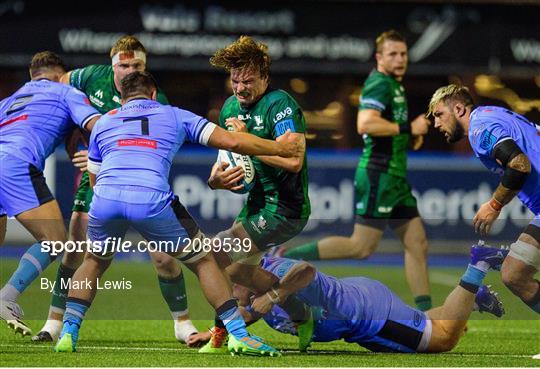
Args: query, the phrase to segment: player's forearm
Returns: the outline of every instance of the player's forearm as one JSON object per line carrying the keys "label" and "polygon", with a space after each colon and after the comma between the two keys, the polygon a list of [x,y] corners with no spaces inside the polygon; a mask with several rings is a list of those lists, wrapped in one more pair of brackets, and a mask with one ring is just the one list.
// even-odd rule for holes
{"label": "player's forearm", "polygon": [[[501,207],[510,202],[519,192],[523,186],[531,170],[531,164],[526,155],[522,153],[513,158],[506,166],[501,182],[493,194],[493,199],[500,203]],[[498,207],[496,203],[494,207]]]}
{"label": "player's forearm", "polygon": [[279,168],[289,172],[296,173],[300,172],[303,166],[303,158],[297,157],[285,158],[278,156],[257,156],[262,162],[273,167]]}
{"label": "player's forearm", "polygon": [[[511,190],[505,187],[501,184],[500,183],[493,194],[492,199],[494,199],[499,203],[501,207],[507,204],[516,196],[519,191]],[[493,207],[497,210],[497,205],[493,206],[493,203],[492,206]]]}
{"label": "player's forearm", "polygon": [[253,324],[259,320],[260,319],[256,317],[244,308],[245,307],[240,306],[239,309],[239,311],[246,324],[246,326]]}
{"label": "player's forearm", "polygon": [[372,116],[366,119],[361,118],[359,113],[359,118],[357,122],[357,127],[359,135],[367,134],[374,137],[394,136],[399,134],[399,125],[391,122],[381,117],[376,117]]}
{"label": "player's forearm", "polygon": [[270,140],[262,139],[254,135],[248,133],[240,132],[230,132],[231,135],[235,136],[234,138],[233,147],[229,150],[237,153],[247,155],[265,155],[276,156],[281,154],[282,152],[280,145],[276,141]]}
{"label": "player's forearm", "polygon": [[90,188],[93,188],[95,186],[96,180],[96,175],[88,171],[89,180]]}
{"label": "player's forearm", "polygon": [[281,302],[285,301],[289,296],[301,289],[305,287],[311,283],[315,277],[316,269],[310,264],[305,262],[301,262],[293,266],[287,273],[280,281],[279,287],[276,291],[278,292],[279,298]]}

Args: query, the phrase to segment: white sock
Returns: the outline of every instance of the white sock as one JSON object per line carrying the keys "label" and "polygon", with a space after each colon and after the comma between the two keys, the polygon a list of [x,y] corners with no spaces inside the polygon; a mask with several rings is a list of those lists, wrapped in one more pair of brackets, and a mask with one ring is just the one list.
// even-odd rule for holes
{"label": "white sock", "polygon": [[184,320],[180,321],[176,320],[174,322],[175,336],[177,340],[183,343],[186,343],[189,336],[193,334],[198,332],[197,328],[193,325],[192,321],[188,319],[189,320]]}
{"label": "white sock", "polygon": [[183,320],[189,320],[188,312],[189,313],[188,309],[187,308],[186,310],[180,311],[171,311],[171,315],[174,321]]}
{"label": "white sock", "polygon": [[45,324],[41,330],[41,331],[45,331],[49,333],[55,342],[58,338],[58,337],[61,332],[63,326],[63,322],[60,320],[56,320],[48,319]]}
{"label": "white sock", "polygon": [[9,284],[6,284],[0,291],[0,300],[5,301],[16,301],[20,293],[15,287]]}

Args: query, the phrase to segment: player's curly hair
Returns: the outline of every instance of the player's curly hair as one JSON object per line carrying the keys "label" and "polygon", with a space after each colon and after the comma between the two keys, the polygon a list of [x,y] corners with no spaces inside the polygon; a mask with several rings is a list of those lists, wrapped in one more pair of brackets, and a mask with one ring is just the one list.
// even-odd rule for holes
{"label": "player's curly hair", "polygon": [[262,78],[268,77],[271,63],[271,58],[268,53],[268,46],[260,42],[257,42],[252,38],[248,36],[240,36],[239,39],[224,48],[217,50],[214,55],[210,58],[210,64],[215,67],[224,69],[229,72],[232,69],[258,69]]}
{"label": "player's curly hair", "polygon": [[450,84],[450,85],[442,87],[436,90],[431,99],[428,108],[427,117],[431,116],[436,105],[440,102],[442,102],[448,106],[454,105],[456,103],[461,103],[467,106],[473,106],[474,104],[473,99],[469,90],[466,86],[458,85],[454,84]]}
{"label": "player's curly hair", "polygon": [[124,51],[141,51],[147,53],[145,48],[141,42],[133,35],[125,35],[116,41],[116,42],[113,46],[110,51],[110,57],[112,57],[119,52]]}
{"label": "player's curly hair", "polygon": [[44,70],[54,68],[61,68],[64,72],[67,71],[67,66],[59,56],[53,52],[49,51],[37,52],[34,56],[33,56],[29,65],[29,71],[32,78],[44,72]]}
{"label": "player's curly hair", "polygon": [[382,33],[377,37],[375,42],[376,50],[377,54],[382,52],[383,45],[385,41],[394,41],[406,43],[405,39],[400,33],[393,29],[391,29]]}

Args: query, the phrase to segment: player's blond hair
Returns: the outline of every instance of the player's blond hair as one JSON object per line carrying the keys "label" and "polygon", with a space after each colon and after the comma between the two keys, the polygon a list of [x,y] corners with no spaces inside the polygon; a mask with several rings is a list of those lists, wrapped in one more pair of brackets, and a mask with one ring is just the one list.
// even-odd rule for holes
{"label": "player's blond hair", "polygon": [[229,72],[232,69],[250,69],[259,70],[261,77],[268,77],[270,69],[271,59],[268,53],[268,46],[260,42],[257,42],[252,38],[248,36],[240,36],[239,39],[224,48],[217,50],[214,55],[210,58],[210,64],[215,67],[224,69]]}
{"label": "player's blond hair", "polygon": [[53,68],[57,68],[61,69],[65,72],[67,68],[65,64],[59,56],[53,52],[49,51],[37,52],[34,56],[33,56],[29,65],[29,70],[31,78],[33,78],[38,75],[44,72],[45,70]]}
{"label": "player's blond hair", "polygon": [[147,54],[146,50],[141,42],[137,38],[132,35],[125,35],[116,41],[116,42],[113,46],[110,51],[110,57],[112,57],[119,52],[134,51],[141,51]]}
{"label": "player's blond hair", "polygon": [[474,105],[472,97],[469,90],[466,86],[451,84],[450,85],[442,87],[436,90],[431,99],[429,105],[427,115],[428,117],[432,115],[435,107],[439,102],[443,102],[446,105],[450,107],[457,103],[463,103],[466,107]]}
{"label": "player's blond hair", "polygon": [[383,49],[383,44],[387,41],[393,41],[406,43],[406,41],[404,37],[398,32],[395,30],[391,29],[382,33],[377,37],[375,42],[376,50],[377,53],[381,53]]}

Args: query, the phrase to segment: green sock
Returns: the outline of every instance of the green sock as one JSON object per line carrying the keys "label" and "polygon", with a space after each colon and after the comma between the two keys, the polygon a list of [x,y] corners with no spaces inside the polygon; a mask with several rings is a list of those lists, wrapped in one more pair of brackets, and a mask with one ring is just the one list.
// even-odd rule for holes
{"label": "green sock", "polygon": [[177,312],[187,313],[188,305],[185,285],[185,281],[182,272],[180,275],[172,279],[166,279],[162,277],[158,276],[159,284],[162,295],[169,307],[171,313],[179,313]]}
{"label": "green sock", "polygon": [[291,249],[289,249],[285,252],[283,256],[288,258],[306,260],[319,260],[320,258],[318,248],[318,242],[314,241]]}
{"label": "green sock", "polygon": [[421,296],[416,296],[414,299],[416,305],[419,310],[424,311],[428,310],[432,308],[432,303],[431,296],[429,295],[419,295]]}
{"label": "green sock", "polygon": [[65,311],[66,305],[66,300],[69,290],[69,279],[74,275],[75,269],[69,268],[61,263],[60,264],[57,273],[55,282],[52,294],[51,307],[57,308],[52,310],[59,311],[57,310]]}

